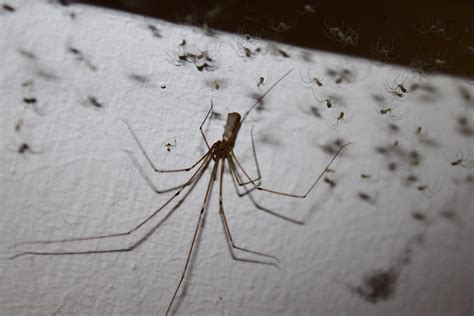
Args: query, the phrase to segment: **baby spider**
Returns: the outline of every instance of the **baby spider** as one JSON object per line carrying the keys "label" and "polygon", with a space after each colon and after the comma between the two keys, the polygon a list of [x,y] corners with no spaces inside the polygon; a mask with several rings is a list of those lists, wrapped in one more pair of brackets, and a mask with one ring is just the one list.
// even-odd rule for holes
{"label": "baby spider", "polygon": [[318,3],[314,4],[308,4],[304,5],[303,10],[299,11],[297,11],[298,14],[303,15],[313,15],[315,12],[318,5]]}
{"label": "baby spider", "polygon": [[375,183],[379,181],[379,175],[375,176],[371,175],[373,174],[365,173],[361,173],[360,176],[361,179],[367,182],[371,183]]}
{"label": "baby spider", "polygon": [[332,117],[336,120],[335,123],[330,123],[330,124],[332,128],[337,128],[338,125],[342,122],[342,123],[346,123],[350,121],[351,121],[352,117],[351,118],[347,118],[347,117],[343,111],[337,111],[337,115]]}
{"label": "baby spider", "polygon": [[333,78],[336,84],[340,84],[344,82],[349,83],[353,82],[355,78],[355,74],[349,69],[345,68],[343,68],[339,70],[329,68],[325,71],[327,75]]}
{"label": "baby spider", "polygon": [[458,150],[456,154],[456,159],[451,161],[445,158],[447,160],[450,162],[451,166],[460,166],[467,169],[471,169],[474,168],[474,162],[470,157],[470,153],[466,145],[466,153],[461,149]]}
{"label": "baby spider", "polygon": [[36,150],[32,149],[31,145],[25,142],[22,143],[15,146],[17,147],[13,149],[10,147],[8,147],[10,150],[15,152],[23,156],[26,156],[27,153],[32,154],[39,154],[43,152],[42,150]]}
{"label": "baby spider", "polygon": [[335,105],[331,99],[330,98],[320,99],[315,96],[314,96],[316,100],[320,103],[326,103],[327,108],[331,108],[335,107]]}
{"label": "baby spider", "polygon": [[311,89],[314,99],[320,103],[322,103],[326,104],[327,108],[334,108],[337,106],[338,100],[339,102],[341,98],[337,93],[338,89],[334,92],[336,93],[331,94],[326,97],[322,98],[318,98],[315,94],[314,89]]}
{"label": "baby spider", "polygon": [[177,146],[176,140],[173,140],[173,142],[165,142],[164,146],[168,152],[170,152],[172,148]]}
{"label": "baby spider", "polygon": [[231,46],[237,55],[242,58],[253,58],[253,57],[261,52],[261,48],[259,47],[258,47],[253,50],[250,48],[249,48],[247,44],[243,43],[238,45],[236,49],[233,44]]}
{"label": "baby spider", "polygon": [[304,79],[300,71],[299,70],[299,74],[301,79],[306,85],[302,84],[305,88],[309,89],[314,87],[316,86],[321,87],[327,84],[328,83],[323,83],[322,80],[315,76],[310,76],[310,70],[308,66],[307,75]]}
{"label": "baby spider", "polygon": [[268,75],[267,78],[266,78],[258,74],[257,73],[255,78],[257,82],[257,87],[260,91],[261,89],[261,87],[267,84],[271,81],[271,76],[269,80]]}
{"label": "baby spider", "polygon": [[274,31],[277,32],[281,33],[282,32],[287,32],[296,26],[297,21],[296,19],[293,21],[286,21],[289,23],[286,23],[282,21],[275,25],[273,19],[270,19],[269,22],[269,28]]}
{"label": "baby spider", "polygon": [[408,91],[404,84],[406,80],[406,78],[402,80],[402,82],[401,83],[397,81],[397,80],[399,76],[398,74],[397,76],[393,82],[390,86],[386,80],[385,83],[384,83],[387,90],[390,94],[394,96],[400,98],[404,96],[402,95],[408,92]]}
{"label": "baby spider", "polygon": [[448,30],[448,24],[444,21],[438,18],[431,18],[433,19],[426,18],[426,21],[421,25],[419,27],[415,25],[414,28],[421,34],[432,34],[437,35],[441,37],[446,40],[451,40],[454,36],[456,33]]}
{"label": "baby spider", "polygon": [[[211,99],[211,106],[199,128],[207,149],[206,153],[190,167],[170,170],[161,169],[156,167],[130,124],[126,120],[122,120],[125,124],[141,153],[155,173],[167,173],[188,172],[192,170],[192,174],[184,184],[162,191],[156,190],[150,180],[149,185],[156,193],[165,192],[176,192],[164,203],[155,209],[144,219],[127,231],[59,240],[35,241],[24,242],[20,245],[57,244],[91,240],[97,240],[114,238],[135,237],[135,241],[128,246],[122,246],[114,249],[76,250],[45,251],[37,250],[27,250],[10,257],[12,259],[30,255],[47,256],[116,253],[128,252],[134,250],[146,239],[133,233],[142,228],[141,231],[145,230],[144,226],[181,194],[181,198],[172,211],[178,208],[203,176],[209,175],[202,203],[196,216],[197,218],[189,245],[185,262],[166,308],[166,312],[159,312],[169,316],[178,293],[182,286],[190,266],[200,234],[207,211],[210,197],[214,184],[218,183],[219,214],[223,227],[224,235],[229,247],[230,254],[233,260],[268,265],[278,266],[278,259],[274,256],[242,247],[237,245],[234,241],[224,209],[224,192],[223,185],[226,166],[235,185],[234,187],[239,196],[248,196],[251,200],[250,192],[256,190],[282,196],[304,199],[310,194],[339,154],[349,143],[341,145],[321,172],[317,176],[308,189],[302,194],[289,193],[261,187],[261,176],[252,131],[250,132],[253,156],[257,175],[253,177],[246,171],[234,152],[234,146],[239,131],[248,115],[261,103],[256,101],[242,116],[236,112],[228,113],[223,135],[221,139],[210,145],[204,132],[203,127],[213,111],[213,103]],[[289,70],[263,94],[262,98],[267,94],[293,70]],[[253,256],[258,256],[265,260],[242,258],[238,255],[243,253]],[[161,222],[144,232],[146,237],[156,230]],[[134,154],[129,152],[130,158],[135,162]],[[240,192],[238,187],[245,189],[245,193]],[[211,169],[210,175],[206,170]],[[180,194],[187,188],[186,193]]]}
{"label": "baby spider", "polygon": [[376,108],[377,113],[381,114],[382,115],[388,115],[389,118],[395,121],[401,120],[406,118],[408,114],[408,111],[404,113],[401,115],[397,115],[394,111],[393,107],[389,107],[389,108],[382,109],[378,109]]}
{"label": "baby spider", "polygon": [[398,58],[400,56],[398,55],[391,57],[392,52],[393,54],[394,46],[394,41],[388,42],[385,46],[384,43],[381,43],[381,38],[379,37],[375,45],[376,46],[372,46],[372,52],[376,57],[380,58],[385,62],[390,62]]}
{"label": "baby spider", "polygon": [[359,31],[348,27],[344,30],[344,22],[341,27],[331,26],[325,19],[323,31],[326,36],[330,39],[340,44],[342,48],[349,46],[356,46],[358,43],[359,35]]}

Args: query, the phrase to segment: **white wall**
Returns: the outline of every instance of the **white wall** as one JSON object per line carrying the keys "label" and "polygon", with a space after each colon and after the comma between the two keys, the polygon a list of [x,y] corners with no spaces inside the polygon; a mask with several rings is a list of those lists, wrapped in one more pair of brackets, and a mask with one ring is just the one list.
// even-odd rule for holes
{"label": "white wall", "polygon": [[[280,45],[290,55],[289,59],[270,53],[269,43],[255,41],[248,44],[251,48],[262,47],[264,53],[249,59],[236,54],[243,39],[225,33],[210,37],[201,30],[108,10],[82,6],[63,7],[43,1],[10,1],[17,11],[0,13],[1,208],[0,225],[0,315],[149,315],[165,313],[183,268],[209,176],[208,171],[186,201],[168,219],[169,207],[131,237],[53,245],[10,246],[23,241],[59,239],[125,231],[143,220],[170,195],[155,195],[123,149],[132,151],[147,174],[159,188],[181,183],[187,175],[162,174],[154,175],[120,118],[127,118],[157,165],[165,169],[189,166],[206,151],[198,128],[212,101],[222,118],[214,118],[206,127],[211,143],[221,137],[226,112],[244,113],[253,102],[251,95],[258,91],[256,78],[259,73],[273,83],[290,68],[295,70],[265,98],[265,110],[252,112],[240,131],[235,150],[245,166],[254,174],[250,130],[253,125],[264,185],[281,191],[304,192],[331,157],[321,147],[338,138],[353,142],[333,164],[335,188],[321,181],[309,197],[301,200],[255,192],[255,200],[279,214],[303,221],[305,225],[294,224],[256,209],[248,199],[236,197],[228,172],[224,183],[224,206],[234,238],[239,245],[279,257],[280,267],[235,262],[229,254],[218,212],[218,192],[216,184],[203,230],[181,298],[173,306],[177,315],[471,315],[473,282],[473,170],[449,165],[459,149],[473,158],[473,137],[459,134],[457,126],[460,115],[468,118],[473,129],[473,87],[463,80],[442,76],[422,77],[408,70],[348,57]],[[24,251],[70,251],[93,250],[130,245],[162,221],[162,225],[144,243],[131,252],[108,254],[9,257]],[[207,50],[216,63],[214,72],[199,71],[191,64],[178,67],[166,60],[178,52],[178,44],[185,38],[189,51]],[[326,86],[312,90],[321,98],[336,93],[341,99],[332,111],[314,100],[311,90],[305,88],[298,72],[305,78],[309,66],[312,74],[321,76]],[[419,89],[393,101],[383,83],[392,84],[397,76],[407,88],[415,84],[431,84],[437,90],[430,92]],[[375,274],[390,280],[391,285],[369,303],[369,278]],[[356,75],[352,82],[337,84],[326,74],[326,69],[348,69]],[[393,106],[398,122],[377,113],[373,95],[383,95],[388,106]],[[375,152],[375,146],[390,146],[397,140],[399,144],[388,157]],[[411,166],[405,155],[415,149],[422,157],[419,166]],[[349,121],[335,126],[335,116],[343,110]],[[66,48],[75,47],[85,54],[82,62]],[[153,24],[160,30],[162,38],[153,36],[146,25]],[[405,179],[410,173],[419,177],[419,182],[407,186]],[[147,77],[145,84],[129,78],[131,73]],[[96,109],[87,98],[93,95],[104,107]],[[370,194],[372,201],[363,201],[357,196],[361,191]],[[26,142],[32,149],[22,154],[16,149]],[[36,106],[22,102],[23,97],[36,97]],[[471,101],[462,99],[460,86],[471,94]],[[310,107],[318,107],[323,118],[313,116]],[[220,90],[212,89],[211,81],[220,80]],[[176,140],[176,145],[168,152],[164,144]],[[386,169],[390,162],[398,163],[395,172]],[[396,124],[401,130],[393,133],[387,125]],[[425,215],[425,220],[415,220],[414,212]],[[371,174],[372,180],[362,180],[361,173]],[[21,87],[28,80],[34,81],[32,87]],[[33,53],[29,58],[18,51]],[[426,139],[437,142],[427,146]],[[421,136],[414,133],[421,126]],[[427,185],[423,192],[416,187]],[[20,131],[14,128],[21,121]]]}

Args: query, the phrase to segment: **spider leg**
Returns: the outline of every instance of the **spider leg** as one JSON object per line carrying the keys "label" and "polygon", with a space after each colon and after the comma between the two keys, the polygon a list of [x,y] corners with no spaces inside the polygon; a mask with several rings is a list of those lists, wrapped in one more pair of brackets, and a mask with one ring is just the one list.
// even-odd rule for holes
{"label": "spider leg", "polygon": [[148,231],[143,237],[138,240],[134,242],[129,246],[121,248],[109,249],[96,250],[82,251],[65,251],[53,252],[55,251],[47,252],[36,252],[38,251],[25,252],[15,255],[8,259],[14,259],[26,255],[71,255],[94,254],[112,253],[123,252],[129,252],[133,250],[139,246],[153,234],[171,215],[175,210],[179,208],[184,201],[198,182],[194,182],[186,193],[162,220]]}
{"label": "spider leg", "polygon": [[166,315],[168,315],[171,309],[172,305],[181,286],[188,268],[190,261],[198,235],[199,229],[201,227],[203,215],[207,205],[209,196],[212,189],[217,170],[218,164],[218,159],[214,164],[212,169],[205,196],[199,215],[198,219],[193,236],[193,238],[189,249],[188,254],[184,268],[181,275],[180,280],[175,290],[166,312]]}
{"label": "spider leg", "polygon": [[[231,170],[232,171],[233,171],[236,177],[237,182],[239,186],[243,186],[252,183],[255,187],[256,183],[256,182],[260,182],[261,178],[261,174],[257,156],[256,154],[256,150],[253,135],[253,128],[252,126],[251,133],[252,147],[254,159],[257,171],[257,177],[253,179],[251,178],[242,166],[235,155],[235,154],[232,149],[228,158],[229,160],[229,166]],[[242,170],[249,181],[247,182],[243,182],[240,176],[236,167],[236,162],[238,166],[241,170]]]}
{"label": "spider leg", "polygon": [[[170,203],[188,186],[192,184],[196,179],[199,179],[202,173],[207,166],[211,158],[209,156],[183,186],[181,189],[180,189],[170,198],[150,215],[148,217],[133,228],[125,232],[83,237],[58,240],[32,241],[27,241],[16,244],[15,246],[33,244],[48,244],[70,242],[80,241],[101,239],[121,236],[125,236],[129,235],[141,227],[150,220]],[[49,255],[54,253],[48,252],[23,252],[11,257],[11,259],[30,254],[33,255]],[[62,254],[80,254],[84,252],[77,252],[79,253],[70,252],[66,252]],[[97,253],[95,252],[86,252],[84,253]],[[61,252],[57,252],[56,254],[61,254]]]}
{"label": "spider leg", "polygon": [[346,146],[350,145],[350,143],[347,143],[343,145],[339,147],[339,148],[325,168],[316,179],[314,182],[305,193],[301,195],[276,191],[274,190],[261,187],[257,187],[257,190],[263,191],[271,193],[290,197],[299,198],[306,198],[322,177],[326,172],[328,168],[329,168],[336,158],[340,153]]}
{"label": "spider leg", "polygon": [[125,119],[121,119],[126,125],[131,134],[145,158],[155,172],[163,173],[182,172],[186,172],[191,170],[196,166],[203,160],[206,155],[206,154],[190,167],[186,168],[178,169],[165,170],[156,168],[156,167],[151,160],[149,156],[146,152],[143,146],[139,140],[136,134],[129,123]]}
{"label": "spider leg", "polygon": [[238,189],[239,186],[244,186],[253,182],[249,181],[245,182],[242,182],[241,176],[238,174],[236,165],[235,164],[231,158],[228,159],[229,164],[229,168],[232,180],[236,187],[236,191],[238,196],[241,197],[248,194],[253,191],[260,185],[260,181],[254,182],[255,184],[249,189],[245,189],[245,191],[241,193]]}
{"label": "spider leg", "polygon": [[272,265],[278,266],[274,263],[263,261],[247,259],[238,258],[234,253],[234,249],[249,253],[250,253],[273,259],[279,263],[279,260],[274,256],[265,254],[260,252],[247,249],[236,245],[233,240],[224,211],[223,200],[223,177],[225,164],[225,160],[223,158],[220,172],[219,193],[219,211],[228,243],[229,243],[231,255],[234,260],[248,262],[263,264]]}
{"label": "spider leg", "polygon": [[[139,164],[137,160],[134,156],[132,152],[127,150],[124,150],[128,155],[130,159],[134,165],[138,170],[146,182],[155,193],[159,194],[171,192],[183,187],[186,183],[186,182],[176,186],[164,189],[158,189],[157,187],[148,176],[145,171]],[[198,161],[199,162],[200,162],[206,157],[207,153]]]}
{"label": "spider leg", "polygon": [[208,149],[209,151],[210,149],[210,147],[206,137],[204,133],[202,128],[209,116],[213,109],[213,102],[211,98],[211,105],[209,110],[205,117],[205,118],[199,128],[202,136],[203,137],[205,142]]}
{"label": "spider leg", "polygon": [[255,200],[251,194],[251,192],[256,188],[254,187],[252,188],[247,190],[243,193],[239,192],[237,182],[235,178],[234,171],[230,167],[230,171],[233,184],[236,192],[239,197],[246,196],[249,198],[252,203],[256,208],[265,212],[269,214],[277,217],[284,220],[300,225],[305,224],[301,221],[299,221],[285,216],[277,213],[263,206],[262,206],[257,202]]}

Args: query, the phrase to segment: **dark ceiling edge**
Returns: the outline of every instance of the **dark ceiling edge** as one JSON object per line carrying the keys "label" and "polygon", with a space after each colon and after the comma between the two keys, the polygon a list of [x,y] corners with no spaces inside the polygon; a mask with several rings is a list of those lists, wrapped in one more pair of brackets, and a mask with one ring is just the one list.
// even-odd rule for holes
{"label": "dark ceiling edge", "polygon": [[[322,1],[314,2],[296,1],[277,6],[272,1],[260,1],[250,3],[236,0],[226,1],[196,1],[160,2],[149,0],[122,1],[100,0],[68,1],[64,0],[59,2],[65,6],[76,3],[80,3],[107,8],[150,17],[163,19],[168,22],[203,27],[203,31],[212,30],[235,33],[245,25],[245,32],[249,34],[259,34],[262,40],[270,40],[307,49],[312,49],[372,60],[392,65],[413,68],[415,64],[423,74],[430,75],[438,73],[450,74],[471,81],[474,75],[474,24],[471,20],[474,15],[474,3],[461,0],[438,4],[424,0],[416,2],[405,0],[401,0],[396,3],[390,2],[365,1],[361,4],[348,1]],[[341,45],[336,36],[331,39],[329,30],[337,28],[344,31],[351,29],[358,32],[357,45]],[[393,44],[393,54],[400,57],[390,61],[391,55],[383,60],[373,54],[378,42],[387,52]]]}

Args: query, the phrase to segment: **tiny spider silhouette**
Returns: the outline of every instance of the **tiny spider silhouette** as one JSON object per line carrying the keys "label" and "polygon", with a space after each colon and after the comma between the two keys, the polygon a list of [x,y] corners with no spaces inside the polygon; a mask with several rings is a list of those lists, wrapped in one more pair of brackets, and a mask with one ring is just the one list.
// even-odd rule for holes
{"label": "tiny spider silhouette", "polygon": [[446,40],[450,40],[457,34],[450,30],[448,24],[440,18],[429,18],[427,17],[425,21],[418,26],[416,25],[414,26],[415,30],[422,34],[431,34],[439,36]]}
{"label": "tiny spider silhouette", "polygon": [[393,56],[392,55],[392,54],[394,50],[394,40],[386,42],[388,43],[383,43],[382,44],[381,39],[380,36],[377,40],[376,44],[372,46],[372,54],[381,59],[385,62],[389,62],[393,61],[399,57],[399,55]]}
{"label": "tiny spider silhouette", "polygon": [[285,23],[283,20],[278,23],[276,25],[272,18],[269,21],[269,28],[274,31],[277,32],[281,33],[282,32],[287,32],[295,27],[297,23],[297,21],[295,18],[294,21],[285,21],[289,23]]}
{"label": "tiny spider silhouette", "polygon": [[375,108],[377,112],[378,113],[382,115],[388,115],[389,118],[395,121],[401,120],[406,118],[408,114],[408,111],[400,115],[396,114],[393,107],[389,107],[387,108],[379,109]]}
{"label": "tiny spider silhouette", "polygon": [[355,74],[349,69],[345,68],[339,69],[335,69],[329,68],[325,71],[327,75],[333,78],[336,84],[340,84],[344,82],[349,83],[353,82],[355,78]]}
{"label": "tiny spider silhouette", "polygon": [[303,15],[313,15],[315,12],[318,5],[318,3],[314,4],[306,4],[304,5],[302,10],[301,11],[297,11],[298,14]]}
{"label": "tiny spider silhouette", "polygon": [[267,85],[271,80],[271,75],[269,79],[268,75],[267,77],[262,76],[258,74],[256,74],[255,79],[257,83],[257,87],[260,91],[261,89],[261,87]]}
{"label": "tiny spider silhouette", "polygon": [[346,123],[351,121],[352,117],[350,118],[349,119],[344,111],[337,111],[337,115],[332,117],[336,120],[335,121],[334,123],[330,122],[329,124],[330,124],[332,128],[337,128],[338,125],[342,123]]}
{"label": "tiny spider silhouette", "polygon": [[310,89],[317,86],[320,87],[321,87],[327,84],[328,83],[323,83],[322,79],[319,78],[315,76],[311,76],[309,66],[308,68],[306,78],[303,78],[303,76],[300,71],[299,73],[300,77],[304,84],[302,84],[305,88]]}
{"label": "tiny spider silhouette", "polygon": [[[209,199],[215,180],[219,180],[218,186],[219,192],[219,213],[231,255],[234,260],[261,264],[278,266],[278,259],[274,256],[242,247],[236,245],[229,227],[224,209],[223,188],[223,180],[226,163],[238,195],[252,197],[248,194],[255,190],[295,198],[306,198],[325,174],[340,152],[351,143],[341,144],[325,167],[303,194],[288,193],[266,188],[260,186],[261,180],[260,169],[256,153],[252,129],[250,134],[252,142],[252,148],[257,176],[251,177],[240,162],[233,150],[236,139],[243,123],[249,114],[259,105],[260,101],[255,102],[242,116],[236,112],[228,113],[223,135],[221,139],[210,145],[203,130],[203,126],[213,111],[213,103],[211,99],[211,106],[199,128],[208,151],[191,166],[185,168],[169,170],[160,169],[153,163],[130,124],[126,120],[122,120],[125,124],[138,147],[151,168],[157,173],[174,173],[195,170],[185,183],[176,187],[158,191],[152,184],[148,183],[156,193],[176,191],[171,197],[137,225],[124,232],[58,240],[38,241],[28,241],[16,245],[37,244],[47,244],[93,240],[115,237],[122,237],[130,235],[148,222],[175,199],[186,187],[190,188],[177,203],[176,208],[180,205],[194,186],[201,178],[211,164],[211,172],[190,245],[188,249],[186,260],[176,287],[170,300],[165,313],[167,316],[172,310],[173,304],[186,276],[196,244],[208,205]],[[45,256],[58,255],[73,255],[124,252],[131,251],[144,241],[140,239],[128,247],[100,250],[78,251],[69,250],[65,251],[25,251],[12,256],[11,259],[29,255],[41,255]],[[266,258],[266,260],[254,260],[237,257],[236,252],[248,253]],[[289,70],[263,94],[262,98],[267,94],[293,70]],[[238,187],[242,187],[246,190],[240,194]],[[134,155],[127,151],[134,162]],[[147,233],[150,234],[157,228],[155,227]]]}
{"label": "tiny spider silhouette", "polygon": [[474,162],[470,157],[470,153],[466,145],[466,152],[459,148],[456,154],[456,159],[452,160],[448,160],[445,156],[445,159],[449,161],[451,166],[460,166],[467,169],[471,169],[474,168]]}
{"label": "tiny spider silhouette", "polygon": [[397,76],[391,85],[386,81],[384,83],[387,90],[392,96],[399,98],[403,97],[403,94],[407,93],[408,91],[404,84],[406,80],[406,78],[401,80],[403,81],[399,83],[398,79],[399,75],[397,75]]}
{"label": "tiny spider silhouette", "polygon": [[329,39],[333,40],[338,43],[342,47],[353,46],[357,46],[359,38],[359,31],[354,29],[350,27],[344,28],[344,23],[342,23],[341,27],[334,26],[325,20],[324,25],[323,32]]}

